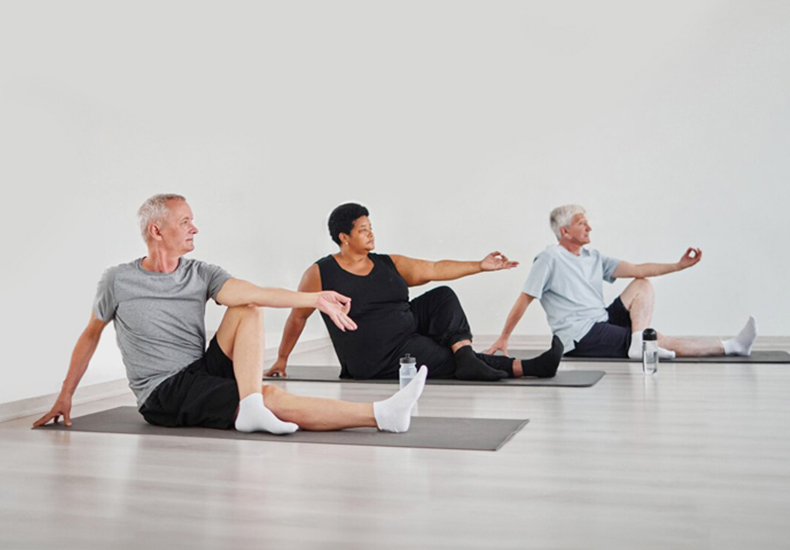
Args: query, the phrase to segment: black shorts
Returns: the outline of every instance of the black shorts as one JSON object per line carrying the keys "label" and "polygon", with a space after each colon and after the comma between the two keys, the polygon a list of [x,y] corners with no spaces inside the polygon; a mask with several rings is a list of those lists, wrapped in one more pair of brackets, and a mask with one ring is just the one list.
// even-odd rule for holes
{"label": "black shorts", "polygon": [[607,309],[609,320],[595,323],[585,336],[580,340],[575,342],[575,349],[564,355],[582,357],[612,357],[621,358],[628,357],[628,351],[631,345],[632,329],[630,314],[618,296]]}
{"label": "black shorts", "polygon": [[232,361],[223,353],[214,336],[204,356],[159,384],[141,407],[140,411],[146,421],[154,425],[170,427],[195,426],[223,429],[228,429],[234,427],[236,412],[240,401],[237,383],[234,376]]}

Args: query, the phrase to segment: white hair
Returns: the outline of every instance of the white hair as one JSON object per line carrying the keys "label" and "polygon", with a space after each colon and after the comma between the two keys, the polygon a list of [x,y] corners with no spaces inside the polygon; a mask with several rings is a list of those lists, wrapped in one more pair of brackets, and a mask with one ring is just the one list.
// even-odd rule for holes
{"label": "white hair", "polygon": [[560,229],[564,227],[569,227],[574,216],[578,214],[585,214],[586,212],[584,208],[579,205],[571,204],[569,205],[563,205],[552,210],[550,216],[550,226],[556,237],[559,241],[561,238],[561,234]]}
{"label": "white hair", "polygon": [[138,217],[141,234],[147,244],[149,239],[148,230],[152,223],[161,224],[166,218],[168,213],[167,202],[171,200],[177,200],[186,201],[185,197],[177,194],[158,194],[151,197],[144,202],[138,210]]}

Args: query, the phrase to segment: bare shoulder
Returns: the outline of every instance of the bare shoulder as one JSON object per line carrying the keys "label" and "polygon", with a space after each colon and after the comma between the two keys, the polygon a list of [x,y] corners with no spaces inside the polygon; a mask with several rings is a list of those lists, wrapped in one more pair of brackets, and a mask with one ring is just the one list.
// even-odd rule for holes
{"label": "bare shoulder", "polygon": [[314,263],[304,272],[299,287],[299,291],[304,292],[318,292],[322,291],[322,285],[319,266]]}

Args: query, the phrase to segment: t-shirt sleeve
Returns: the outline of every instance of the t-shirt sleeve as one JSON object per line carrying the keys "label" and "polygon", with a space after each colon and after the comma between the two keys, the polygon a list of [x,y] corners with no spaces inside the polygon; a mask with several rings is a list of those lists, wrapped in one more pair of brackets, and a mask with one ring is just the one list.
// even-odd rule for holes
{"label": "t-shirt sleeve", "polygon": [[540,254],[535,259],[523,288],[523,292],[539,300],[540,300],[545,290],[549,288],[553,272],[551,259],[546,254]]}
{"label": "t-shirt sleeve", "polygon": [[118,305],[115,293],[114,287],[116,271],[112,268],[106,270],[99,281],[92,311],[97,318],[104,322],[109,322],[114,318]]}
{"label": "t-shirt sleeve", "polygon": [[621,260],[606,256],[601,254],[603,277],[604,280],[612,284],[616,279],[613,275],[615,271],[621,262]]}
{"label": "t-shirt sleeve", "polygon": [[200,277],[207,283],[207,298],[213,299],[216,303],[217,299],[217,295],[225,283],[233,277],[229,273],[219,266],[202,262],[198,262],[197,267]]}

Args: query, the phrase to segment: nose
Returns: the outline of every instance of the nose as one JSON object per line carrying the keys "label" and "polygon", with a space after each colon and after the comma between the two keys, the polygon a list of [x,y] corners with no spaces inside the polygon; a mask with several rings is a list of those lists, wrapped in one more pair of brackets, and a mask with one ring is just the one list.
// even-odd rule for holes
{"label": "nose", "polygon": [[198,228],[193,224],[189,224],[191,225],[190,230],[190,232],[193,234],[197,234],[198,232]]}

